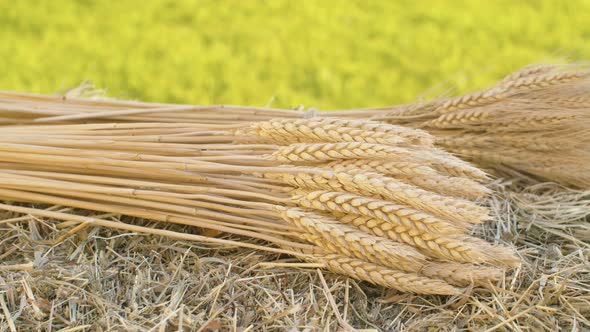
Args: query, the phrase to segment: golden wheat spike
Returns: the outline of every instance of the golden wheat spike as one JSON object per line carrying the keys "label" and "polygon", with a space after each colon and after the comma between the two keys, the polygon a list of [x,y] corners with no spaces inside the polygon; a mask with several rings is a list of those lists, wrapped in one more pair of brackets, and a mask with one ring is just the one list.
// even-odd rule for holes
{"label": "golden wheat spike", "polygon": [[433,193],[385,176],[378,173],[357,172],[353,171],[348,172],[327,172],[314,174],[302,173],[277,174],[274,176],[280,176],[282,180],[291,185],[306,189],[340,191],[395,202],[449,221],[459,223],[479,223],[489,219],[489,213],[486,209],[466,200]]}
{"label": "golden wheat spike", "polygon": [[329,245],[334,249],[334,253],[339,253],[349,257],[354,257],[385,266],[392,267],[405,271],[412,272],[418,272],[427,259],[414,248],[405,244],[397,243],[383,237],[379,237],[352,227],[343,224],[332,218],[315,213],[294,208],[284,210],[281,216],[288,222],[301,228],[302,231],[311,234],[313,242],[319,246],[325,246]]}
{"label": "golden wheat spike", "polygon": [[483,185],[468,178],[447,176],[426,165],[415,162],[380,160],[346,160],[342,161],[334,161],[321,166],[324,168],[330,169],[336,172],[362,171],[374,173],[380,173],[433,192],[446,195],[469,198],[478,198],[483,197],[490,193],[490,190]]}
{"label": "golden wheat spike", "polygon": [[364,231],[372,233],[378,236],[389,238],[395,241],[406,243],[415,247],[425,254],[437,258],[451,260],[464,263],[473,263],[477,264],[484,263],[496,264],[509,266],[514,264],[517,260],[513,252],[506,248],[493,246],[489,243],[470,236],[461,234],[455,235],[445,235],[433,233],[419,233],[412,229],[401,225],[397,225],[383,220],[365,216],[350,214],[340,214],[338,220],[344,223],[353,225]]}
{"label": "golden wheat spike", "polygon": [[[302,143],[322,143],[355,142],[390,145],[394,146],[399,145],[408,144],[406,138],[413,140],[425,139],[421,136],[415,137],[408,134],[408,132],[414,132],[405,128],[393,125],[375,122],[372,126],[367,125],[368,121],[331,119],[327,118],[314,118],[310,119],[295,120],[279,119],[262,122],[252,125],[248,132],[281,144]],[[428,137],[432,143],[433,138],[424,133],[424,137]]]}
{"label": "golden wheat spike", "polygon": [[370,282],[374,284],[407,292],[418,294],[427,294],[456,295],[461,293],[460,289],[456,288],[441,280],[426,277],[413,273],[404,272],[382,266],[355,258],[351,258],[336,254],[326,254],[322,255],[314,255],[308,258],[308,260],[324,264],[331,271],[341,274],[347,275],[353,278]]}
{"label": "golden wheat spike", "polygon": [[462,234],[466,229],[460,225],[449,223],[429,215],[403,206],[380,200],[364,197],[343,192],[321,191],[308,191],[302,190],[296,192],[292,199],[297,204],[305,208],[319,210],[317,211],[347,213],[371,217],[383,220],[398,225],[402,225],[421,233],[454,234]]}

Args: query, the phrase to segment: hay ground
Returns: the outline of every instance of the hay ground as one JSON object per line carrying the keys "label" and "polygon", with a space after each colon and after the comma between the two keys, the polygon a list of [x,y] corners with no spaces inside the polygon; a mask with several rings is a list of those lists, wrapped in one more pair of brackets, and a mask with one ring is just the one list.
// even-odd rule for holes
{"label": "hay ground", "polygon": [[[64,238],[71,227],[58,221],[7,213],[0,214],[0,331],[261,331],[335,331],[353,328],[392,331],[463,331],[467,330],[530,331],[582,331],[590,329],[590,226],[586,217],[590,212],[590,192],[568,190],[552,184],[521,186],[515,180],[495,183],[496,195],[488,200],[497,220],[478,230],[489,241],[514,244],[525,261],[522,266],[489,289],[474,289],[463,297],[421,296],[400,293],[300,265],[291,258],[242,248],[222,247],[173,240],[162,237],[126,233],[103,228],[89,227]],[[93,213],[52,205],[45,208],[89,215]],[[166,225],[176,230],[199,233],[200,229]],[[146,220],[132,220],[140,224],[160,227],[164,225]],[[129,217],[109,215],[112,220]]]}

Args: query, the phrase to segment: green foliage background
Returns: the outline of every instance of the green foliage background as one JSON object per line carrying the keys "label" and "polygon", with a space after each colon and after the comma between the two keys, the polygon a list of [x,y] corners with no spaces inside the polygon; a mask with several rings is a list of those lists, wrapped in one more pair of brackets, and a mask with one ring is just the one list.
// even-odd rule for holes
{"label": "green foliage background", "polygon": [[564,56],[569,59],[580,60],[590,58],[590,1],[557,1],[541,0],[519,1],[395,1],[385,0],[331,1],[283,0],[253,1],[176,0],[132,1],[49,0],[45,1],[0,0],[0,89],[52,92],[74,86],[88,78],[99,87],[107,87],[110,96],[157,101],[192,103],[220,103],[264,105],[271,100],[275,107],[314,106],[322,109],[379,106],[410,101],[432,87],[437,94],[450,87],[460,91],[481,87],[528,63]]}

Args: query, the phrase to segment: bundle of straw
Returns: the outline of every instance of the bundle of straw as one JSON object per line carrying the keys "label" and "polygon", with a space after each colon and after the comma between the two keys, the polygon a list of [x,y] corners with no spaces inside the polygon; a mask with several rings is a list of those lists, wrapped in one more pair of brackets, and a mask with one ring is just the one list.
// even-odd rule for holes
{"label": "bundle of straw", "polygon": [[275,118],[298,119],[311,116],[371,119],[425,130],[434,135],[439,146],[481,166],[502,173],[509,172],[557,182],[573,187],[590,188],[590,111],[590,71],[583,69],[578,65],[531,65],[511,74],[489,89],[454,98],[439,98],[428,102],[381,108],[324,112],[288,110],[218,105],[202,106],[165,104],[81,98],[75,98],[80,95],[88,95],[88,87],[84,86],[69,92],[64,96],[50,96],[0,91],[0,124],[135,122],[171,122],[221,124],[241,124],[253,121],[263,121]]}
{"label": "bundle of straw", "polygon": [[[292,255],[332,271],[401,291],[428,294],[458,294],[469,284],[485,285],[503,276],[503,268],[518,264],[513,249],[490,244],[467,233],[473,226],[488,219],[488,210],[474,202],[489,192],[481,182],[487,180],[484,172],[433,146],[433,138],[425,132],[372,121],[315,118],[307,120],[284,119],[238,124],[218,124],[190,121],[179,123],[167,122],[69,124],[5,126],[0,134],[0,198],[12,202],[43,203],[194,226],[208,230],[198,235],[140,226],[127,222],[88,217],[38,208],[1,204],[0,209],[66,221],[63,225],[73,226],[68,235],[90,225],[168,236],[181,239],[253,248]],[[217,232],[243,236],[242,240],[219,238]],[[21,101],[19,113],[26,108],[33,113],[34,107]],[[75,104],[55,103],[56,107],[75,108]],[[248,238],[267,241],[268,245],[253,243]]]}
{"label": "bundle of straw", "polygon": [[590,70],[583,70],[576,66],[536,65],[526,67],[509,75],[489,89],[454,98],[434,100],[428,103],[404,106],[376,112],[371,115],[372,119],[424,129],[437,137],[437,144],[447,150],[487,168],[510,174],[514,172],[575,187],[590,188]]}

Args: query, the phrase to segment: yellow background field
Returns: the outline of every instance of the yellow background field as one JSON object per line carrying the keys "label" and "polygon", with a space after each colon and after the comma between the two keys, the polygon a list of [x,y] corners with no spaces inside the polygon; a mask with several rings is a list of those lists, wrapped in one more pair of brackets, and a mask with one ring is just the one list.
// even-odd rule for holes
{"label": "yellow background field", "polygon": [[410,101],[429,89],[430,95],[444,92],[451,87],[459,91],[485,86],[506,73],[528,63],[559,57],[571,60],[582,60],[590,55],[590,1],[238,1],[167,1],[91,1],[87,0],[17,1],[0,0],[0,89],[52,92],[74,86],[87,78],[100,87],[107,87],[110,96],[152,101],[264,105],[272,101],[272,106],[281,107],[312,106],[325,109],[388,105]]}

